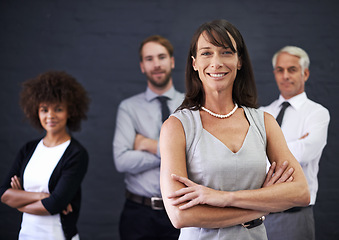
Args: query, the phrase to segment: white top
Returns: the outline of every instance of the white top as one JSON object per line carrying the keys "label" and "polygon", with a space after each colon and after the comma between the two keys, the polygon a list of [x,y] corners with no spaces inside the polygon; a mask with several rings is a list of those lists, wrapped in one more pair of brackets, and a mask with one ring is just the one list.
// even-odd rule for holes
{"label": "white top", "polygon": [[[178,111],[172,115],[181,121],[185,132],[186,142],[186,162],[189,179],[197,183],[217,190],[226,191],[235,191],[247,189],[260,189],[266,176],[266,134],[264,124],[263,111],[250,108],[243,107],[246,117],[250,125],[241,148],[238,152],[234,153],[223,143],[209,132],[203,128],[199,111],[193,111],[186,109]],[[264,224],[251,229],[244,228],[240,225],[224,228],[217,228],[213,229],[193,227],[182,228],[179,239],[182,240],[227,240],[231,239],[244,240],[263,240],[267,239]]]}
{"label": "white top", "polygon": [[[327,135],[330,118],[329,111],[321,105],[307,98],[306,92],[304,92],[290,99],[286,100],[280,95],[280,97],[269,105],[265,107],[259,108],[271,114],[271,115],[276,118],[281,108],[281,104],[285,101],[289,102],[291,106],[286,109],[282,123],[281,128],[283,132],[289,148],[292,153],[301,165],[308,182],[311,196],[310,205],[314,205],[316,200],[316,196],[318,188],[318,181],[317,176],[319,168],[319,163],[322,152],[327,142]],[[308,133],[307,137],[300,139],[303,136]]]}
{"label": "white top", "polygon": [[[26,167],[24,174],[24,187],[25,191],[34,192],[42,192],[49,193],[48,183],[51,176],[61,157],[70,143],[70,140],[54,147],[46,147],[43,143],[42,139],[37,146],[29,162]],[[21,228],[19,235],[19,240],[59,240],[65,239],[61,223],[59,214],[42,216],[33,214],[23,213]]]}

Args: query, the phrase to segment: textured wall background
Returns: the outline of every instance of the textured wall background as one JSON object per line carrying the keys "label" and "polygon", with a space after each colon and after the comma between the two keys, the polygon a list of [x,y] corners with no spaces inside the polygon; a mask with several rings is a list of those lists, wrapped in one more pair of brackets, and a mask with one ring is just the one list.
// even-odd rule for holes
{"label": "textured wall background", "polygon": [[[7,172],[19,148],[30,139],[43,136],[25,122],[18,101],[21,82],[48,70],[64,70],[76,77],[90,93],[92,100],[88,121],[84,122],[81,132],[74,134],[88,150],[90,155],[90,166],[83,184],[83,201],[81,214],[78,225],[82,240],[94,240],[118,239],[117,225],[124,198],[124,187],[122,174],[117,173],[113,164],[111,145],[114,131],[117,106],[122,99],[145,90],[145,80],[139,69],[138,47],[141,40],[152,34],[161,34],[170,39],[175,47],[176,67],[174,74],[174,82],[177,89],[184,91],[184,72],[186,56],[191,36],[198,26],[206,21],[219,18],[225,18],[237,26],[245,38],[252,59],[261,104],[266,105],[278,97],[278,92],[272,72],[271,58],[275,51],[285,45],[296,45],[302,47],[309,53],[311,60],[311,75],[306,88],[308,96],[328,108],[331,114],[328,141],[320,164],[318,200],[315,209],[317,240],[339,239],[339,231],[337,226],[339,215],[338,160],[338,96],[339,88],[337,72],[338,66],[339,19],[338,14],[339,3],[335,0],[287,0],[283,1],[245,0],[194,0],[190,1],[176,0],[167,1],[151,0],[29,0],[0,0],[0,104],[1,108],[0,129],[0,178]],[[0,203],[0,239],[15,240],[20,224],[20,213]]]}

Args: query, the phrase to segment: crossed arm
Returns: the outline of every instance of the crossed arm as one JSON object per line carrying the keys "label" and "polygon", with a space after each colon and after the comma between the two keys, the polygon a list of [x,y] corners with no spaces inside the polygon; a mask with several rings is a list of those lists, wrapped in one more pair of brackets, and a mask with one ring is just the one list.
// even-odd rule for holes
{"label": "crossed arm", "polygon": [[[50,196],[50,194],[41,192],[32,192],[24,191],[21,185],[20,180],[16,175],[11,178],[11,188],[7,189],[1,198],[1,201],[9,206],[18,210],[18,211],[38,215],[50,215],[46,208],[42,204],[41,200]],[[67,208],[61,212],[66,215],[73,211],[71,204],[68,204]]]}
{"label": "crossed arm", "polygon": [[179,120],[174,117],[170,117],[163,126],[160,137],[161,157],[161,189],[166,209],[172,223],[177,228],[188,227],[219,228],[232,226],[258,218],[271,212],[281,211],[294,206],[303,206],[309,204],[309,193],[306,180],[300,166],[288,149],[286,142],[278,125],[272,116],[265,114],[265,125],[267,136],[267,154],[272,164],[262,189],[236,191],[236,192],[217,191],[194,183],[187,179],[187,172],[185,158],[185,136],[183,128]]}
{"label": "crossed arm", "polygon": [[133,148],[134,150],[145,151],[149,152],[155,155],[157,154],[158,150],[158,141],[153,139],[148,138],[140,134],[136,134],[136,135]]}
{"label": "crossed arm", "polygon": [[158,155],[158,141],[153,139],[148,138],[136,132],[135,128],[135,124],[132,118],[129,113],[125,108],[120,106],[118,111],[117,118],[115,133],[113,144],[114,162],[117,170],[121,172],[133,174],[137,174],[156,167],[159,167],[160,163],[160,159]]}

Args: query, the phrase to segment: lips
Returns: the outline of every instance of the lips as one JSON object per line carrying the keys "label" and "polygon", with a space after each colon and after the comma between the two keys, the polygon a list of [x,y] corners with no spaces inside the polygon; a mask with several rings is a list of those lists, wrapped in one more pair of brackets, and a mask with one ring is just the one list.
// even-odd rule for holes
{"label": "lips", "polygon": [[158,71],[156,72],[152,72],[152,75],[157,75],[164,74],[166,72],[164,71]]}
{"label": "lips", "polygon": [[285,87],[289,87],[293,85],[291,82],[284,82],[280,84],[281,86]]}
{"label": "lips", "polygon": [[46,125],[49,126],[53,127],[54,126],[58,123],[56,122],[46,122]]}

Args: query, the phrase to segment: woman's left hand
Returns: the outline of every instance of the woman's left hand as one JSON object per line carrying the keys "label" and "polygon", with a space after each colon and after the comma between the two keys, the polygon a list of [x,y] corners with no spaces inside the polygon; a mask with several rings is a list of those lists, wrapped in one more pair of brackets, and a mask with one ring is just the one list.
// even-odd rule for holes
{"label": "woman's left hand", "polygon": [[271,185],[287,182],[291,182],[293,181],[293,177],[292,175],[294,171],[294,168],[289,168],[287,171],[288,166],[288,162],[286,161],[277,169],[276,170],[277,166],[275,162],[273,162],[269,169],[268,174],[267,172],[266,178],[262,187],[264,187],[273,186]]}
{"label": "woman's left hand", "polygon": [[73,211],[71,204],[68,204],[66,209],[61,212],[65,215],[66,215],[70,213],[70,212],[74,212]]}
{"label": "woman's left hand", "polygon": [[184,204],[178,207],[182,210],[190,208],[197,205],[204,204],[217,207],[223,207],[227,206],[227,198],[225,198],[227,192],[223,191],[219,191],[197,184],[185,177],[178,176],[172,173],[172,178],[177,181],[183,183],[186,187],[176,191],[168,196],[169,199],[174,199],[172,203],[174,206]]}

